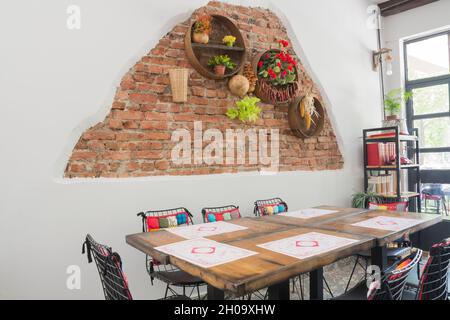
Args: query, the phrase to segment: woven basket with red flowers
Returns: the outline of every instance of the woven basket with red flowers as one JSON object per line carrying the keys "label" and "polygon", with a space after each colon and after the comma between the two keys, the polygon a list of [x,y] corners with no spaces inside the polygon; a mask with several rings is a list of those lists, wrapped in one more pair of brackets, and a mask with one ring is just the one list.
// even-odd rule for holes
{"label": "woven basket with red flowers", "polygon": [[271,49],[256,56],[254,62],[254,68],[256,71],[258,79],[255,94],[265,102],[277,105],[288,103],[297,97],[299,85],[298,80],[297,61],[287,50],[289,43],[284,40],[279,40],[279,49]]}

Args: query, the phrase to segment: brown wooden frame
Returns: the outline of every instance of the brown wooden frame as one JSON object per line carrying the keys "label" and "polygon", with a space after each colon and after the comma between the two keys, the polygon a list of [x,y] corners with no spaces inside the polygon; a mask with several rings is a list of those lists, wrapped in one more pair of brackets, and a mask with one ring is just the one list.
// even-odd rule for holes
{"label": "brown wooden frame", "polygon": [[[246,48],[245,41],[239,29],[231,20],[224,16],[218,15],[211,15],[215,23],[223,25],[226,29],[230,31],[232,35],[236,37],[235,47],[227,47],[227,46],[215,43],[203,44],[197,44],[192,42],[193,25],[193,21],[185,36],[185,49],[188,60],[194,69],[206,78],[217,80],[222,80],[234,76],[241,70],[244,65],[246,57]],[[205,64],[206,59],[210,56],[217,55],[219,54],[230,54],[236,65],[235,69],[222,76],[217,75]],[[201,56],[195,52],[197,51],[201,52]],[[238,57],[238,61],[234,61],[234,58]]]}

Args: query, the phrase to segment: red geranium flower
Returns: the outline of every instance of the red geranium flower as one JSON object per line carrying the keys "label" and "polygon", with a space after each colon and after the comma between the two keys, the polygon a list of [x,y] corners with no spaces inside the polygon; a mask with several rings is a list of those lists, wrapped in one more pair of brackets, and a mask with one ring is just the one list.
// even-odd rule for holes
{"label": "red geranium flower", "polygon": [[278,41],[281,46],[283,47],[287,47],[289,46],[289,42],[285,40],[280,40]]}
{"label": "red geranium flower", "polygon": [[260,68],[262,68],[263,64],[263,62],[261,61],[259,61],[258,66]]}

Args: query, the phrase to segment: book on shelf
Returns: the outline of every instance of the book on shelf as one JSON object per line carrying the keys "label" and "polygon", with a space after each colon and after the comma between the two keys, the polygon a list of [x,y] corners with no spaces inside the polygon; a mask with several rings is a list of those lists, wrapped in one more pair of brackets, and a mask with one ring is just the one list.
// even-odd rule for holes
{"label": "book on shelf", "polygon": [[368,185],[367,192],[372,193],[376,193],[380,195],[392,195],[396,193],[396,187],[397,181],[396,172],[391,172],[393,173],[386,174],[372,175],[368,177]]}
{"label": "book on shelf", "polygon": [[395,143],[367,143],[367,165],[376,167],[380,166],[391,165],[395,161],[396,155],[396,147]]}
{"label": "book on shelf", "polygon": [[[376,133],[374,133],[367,136],[368,139],[376,139],[391,138],[395,138],[396,136],[396,135],[395,131],[391,130],[383,130]],[[411,135],[407,132],[400,131],[399,134],[399,135],[406,136]],[[400,129],[401,131],[401,128]]]}

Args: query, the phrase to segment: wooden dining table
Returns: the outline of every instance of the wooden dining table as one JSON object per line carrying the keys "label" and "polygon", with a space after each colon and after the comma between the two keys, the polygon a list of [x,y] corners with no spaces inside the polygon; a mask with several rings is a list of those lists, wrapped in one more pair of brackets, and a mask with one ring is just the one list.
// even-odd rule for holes
{"label": "wooden dining table", "polygon": [[[309,224],[312,227],[317,227],[326,230],[333,230],[358,235],[364,235],[375,238],[375,245],[371,250],[371,264],[378,266],[381,270],[385,270],[388,264],[387,253],[387,245],[394,241],[403,239],[408,240],[410,235],[428,228],[441,222],[443,218],[439,215],[409,212],[393,212],[381,210],[370,210],[354,215],[349,215],[332,220]],[[397,230],[387,230],[357,226],[355,224],[378,217],[386,217],[401,218],[417,220],[417,224]]]}
{"label": "wooden dining table", "polygon": [[[208,299],[217,300],[224,299],[226,291],[237,297],[242,296],[263,288],[268,288],[268,298],[284,300],[289,299],[289,279],[304,273],[310,273],[310,298],[319,300],[323,299],[323,267],[345,258],[370,249],[375,256],[375,262],[382,265],[386,254],[385,249],[387,243],[400,237],[406,233],[418,231],[428,227],[441,221],[435,216],[407,213],[407,217],[421,220],[418,224],[408,229],[397,232],[391,232],[351,226],[356,222],[382,215],[405,216],[400,213],[391,213],[384,211],[370,211],[362,209],[352,209],[329,206],[320,206],[315,208],[334,211],[332,213],[307,219],[301,219],[289,217],[283,215],[236,219],[226,222],[246,229],[204,237],[207,239],[256,253],[248,257],[211,267],[205,268],[177,256],[165,253],[158,249],[162,246],[178,243],[187,239],[166,230],[147,233],[141,233],[125,236],[128,244],[164,264],[171,264],[192,275],[200,278],[206,282],[208,287]],[[288,238],[305,235],[312,233],[317,233],[328,236],[350,239],[352,243],[315,255],[301,259],[264,248],[260,245]]]}

